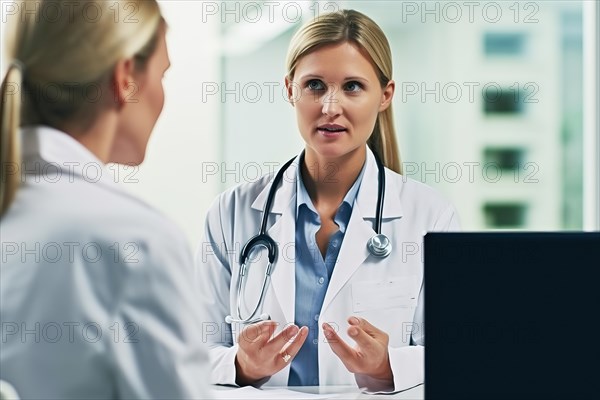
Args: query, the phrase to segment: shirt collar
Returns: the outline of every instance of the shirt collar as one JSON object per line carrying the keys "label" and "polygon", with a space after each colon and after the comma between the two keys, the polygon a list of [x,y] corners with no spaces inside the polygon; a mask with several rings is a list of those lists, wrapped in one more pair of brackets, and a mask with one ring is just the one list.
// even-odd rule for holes
{"label": "shirt collar", "polygon": [[23,157],[39,156],[43,159],[49,162],[75,162],[80,161],[95,162],[104,165],[92,152],[71,136],[54,128],[46,126],[33,126],[23,128],[22,132],[23,146]]}
{"label": "shirt collar", "polygon": [[24,127],[21,132],[22,146],[22,152],[24,161],[40,159],[53,165],[66,173],[69,178],[73,174],[82,176],[89,182],[100,182],[110,185],[112,188],[117,186],[108,171],[105,164],[81,143],[68,134],[52,127],[39,125]]}
{"label": "shirt collar", "polygon": [[[315,214],[318,214],[315,208],[303,182],[301,171],[301,167],[296,168],[296,204],[296,219],[298,216],[301,205],[304,205]],[[365,171],[366,162],[365,161],[358,176],[354,183],[348,191],[345,196],[340,207],[344,204],[347,204],[351,210],[357,197]],[[303,156],[302,161],[303,163]]]}

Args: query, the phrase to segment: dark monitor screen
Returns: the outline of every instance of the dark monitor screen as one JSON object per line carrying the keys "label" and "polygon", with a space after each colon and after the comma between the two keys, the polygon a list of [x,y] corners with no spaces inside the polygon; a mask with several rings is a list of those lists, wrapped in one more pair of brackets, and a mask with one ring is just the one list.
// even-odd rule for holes
{"label": "dark monitor screen", "polygon": [[587,399],[600,397],[600,233],[565,233],[496,232],[490,233],[428,233],[425,237],[425,399]]}

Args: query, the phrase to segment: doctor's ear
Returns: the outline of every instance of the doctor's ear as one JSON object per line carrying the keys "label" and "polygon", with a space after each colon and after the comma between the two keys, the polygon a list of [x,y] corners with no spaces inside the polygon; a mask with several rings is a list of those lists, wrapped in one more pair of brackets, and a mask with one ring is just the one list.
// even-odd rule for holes
{"label": "doctor's ear", "polygon": [[392,101],[395,90],[395,81],[392,80],[391,79],[383,89],[381,100],[381,103],[379,108],[379,112],[381,112],[387,109],[390,105]]}
{"label": "doctor's ear", "polygon": [[119,108],[123,107],[125,103],[132,100],[134,95],[138,90],[137,85],[134,79],[135,65],[133,58],[129,58],[120,60],[117,62],[114,69],[112,82],[113,84],[114,96],[115,102]]}
{"label": "doctor's ear", "polygon": [[294,108],[295,104],[295,98],[294,89],[295,83],[289,79],[286,75],[285,80],[286,93],[287,95],[288,101]]}

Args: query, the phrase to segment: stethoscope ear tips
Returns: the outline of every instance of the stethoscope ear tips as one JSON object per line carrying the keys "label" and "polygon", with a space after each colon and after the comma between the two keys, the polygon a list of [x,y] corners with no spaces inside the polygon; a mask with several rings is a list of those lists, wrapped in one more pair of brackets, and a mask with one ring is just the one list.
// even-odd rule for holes
{"label": "stethoscope ear tips", "polygon": [[382,234],[378,234],[369,239],[367,245],[368,249],[371,254],[377,257],[383,258],[388,256],[391,252],[392,248],[391,243],[389,239],[386,235]]}
{"label": "stethoscope ear tips", "polygon": [[232,319],[231,315],[227,315],[225,319],[225,321],[227,324],[231,324],[233,321],[233,317]]}

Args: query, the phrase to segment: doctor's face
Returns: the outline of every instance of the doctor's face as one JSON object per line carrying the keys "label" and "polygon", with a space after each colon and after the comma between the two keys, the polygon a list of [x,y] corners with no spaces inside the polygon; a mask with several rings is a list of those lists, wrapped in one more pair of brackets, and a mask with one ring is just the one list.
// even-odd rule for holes
{"label": "doctor's face", "polygon": [[314,156],[318,159],[333,159],[364,153],[364,147],[373,130],[379,113],[389,107],[394,91],[394,82],[390,81],[383,89],[375,69],[367,54],[351,43],[345,42],[320,48],[302,57],[298,62],[293,79],[293,83],[286,79],[289,99],[296,110],[298,127],[306,145],[307,156]]}

